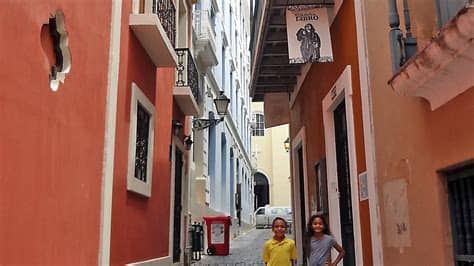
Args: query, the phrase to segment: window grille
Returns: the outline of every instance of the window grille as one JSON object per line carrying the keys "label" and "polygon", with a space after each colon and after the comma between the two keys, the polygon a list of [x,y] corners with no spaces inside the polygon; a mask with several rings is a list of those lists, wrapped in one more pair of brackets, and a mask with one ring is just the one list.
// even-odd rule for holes
{"label": "window grille", "polygon": [[153,104],[135,83],[132,83],[131,107],[130,112],[130,119],[128,159],[127,182],[127,190],[149,197],[151,196],[152,169],[153,155],[153,142],[154,130],[155,108]]}
{"label": "window grille", "polygon": [[136,145],[135,168],[135,178],[147,183],[147,166],[148,146],[150,115],[142,105],[142,104],[138,103],[137,108],[137,124]]}
{"label": "window grille", "polygon": [[469,166],[446,173],[447,179],[450,217],[452,229],[452,235],[454,247],[454,257],[456,266],[464,266],[473,265],[474,259],[474,165]]}

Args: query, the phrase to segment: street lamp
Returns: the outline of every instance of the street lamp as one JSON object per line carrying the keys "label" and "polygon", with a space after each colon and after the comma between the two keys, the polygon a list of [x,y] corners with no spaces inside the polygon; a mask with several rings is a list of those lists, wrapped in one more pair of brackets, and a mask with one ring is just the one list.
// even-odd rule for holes
{"label": "street lamp", "polygon": [[285,151],[288,152],[290,148],[290,141],[289,137],[284,141],[283,145],[284,144]]}
{"label": "street lamp", "polygon": [[228,111],[228,107],[230,100],[230,99],[225,96],[223,91],[220,91],[220,94],[214,99],[214,103],[218,114],[220,117],[219,119],[215,119],[214,116],[214,112],[211,111],[209,114],[209,118],[208,119],[198,118],[193,119],[192,124],[193,122],[193,129],[200,130],[202,130],[216,125],[224,120],[224,118]]}

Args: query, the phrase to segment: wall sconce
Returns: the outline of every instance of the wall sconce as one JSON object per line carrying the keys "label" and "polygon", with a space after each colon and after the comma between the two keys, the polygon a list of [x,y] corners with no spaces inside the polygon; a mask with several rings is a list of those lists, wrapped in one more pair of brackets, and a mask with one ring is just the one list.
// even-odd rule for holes
{"label": "wall sconce", "polygon": [[227,109],[230,101],[230,99],[225,96],[223,91],[220,91],[220,92],[219,96],[214,99],[214,102],[218,115],[219,113],[220,119],[215,119],[214,117],[214,113],[212,112],[209,113],[209,118],[207,119],[197,118],[193,119],[192,124],[193,122],[193,129],[200,130],[202,130],[216,125],[224,120],[224,118],[228,111]]}
{"label": "wall sconce", "polygon": [[172,120],[172,125],[173,135],[175,136],[179,136],[182,129],[183,129],[183,125],[180,121],[176,120]]}
{"label": "wall sconce", "polygon": [[283,145],[284,143],[284,148],[286,152],[288,152],[290,148],[290,141],[289,137],[284,141]]}
{"label": "wall sconce", "polygon": [[184,140],[183,141],[184,145],[186,150],[190,150],[193,143],[193,139],[192,141],[191,136],[185,136]]}

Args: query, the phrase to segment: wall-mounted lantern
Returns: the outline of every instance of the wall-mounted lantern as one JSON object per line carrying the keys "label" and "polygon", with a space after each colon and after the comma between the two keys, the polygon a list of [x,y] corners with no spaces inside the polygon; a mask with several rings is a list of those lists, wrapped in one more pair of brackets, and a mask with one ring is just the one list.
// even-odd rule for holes
{"label": "wall-mounted lantern", "polygon": [[214,113],[212,112],[209,113],[209,117],[208,119],[198,118],[193,119],[192,124],[193,122],[193,129],[200,130],[201,130],[214,126],[223,121],[225,116],[228,112],[228,107],[230,100],[230,99],[225,96],[223,91],[220,91],[220,93],[216,99],[214,99],[214,103],[218,114],[220,116],[219,120],[214,118]]}
{"label": "wall-mounted lantern", "polygon": [[288,152],[290,148],[290,141],[289,137],[284,141],[283,145],[284,143],[284,148],[286,152]]}

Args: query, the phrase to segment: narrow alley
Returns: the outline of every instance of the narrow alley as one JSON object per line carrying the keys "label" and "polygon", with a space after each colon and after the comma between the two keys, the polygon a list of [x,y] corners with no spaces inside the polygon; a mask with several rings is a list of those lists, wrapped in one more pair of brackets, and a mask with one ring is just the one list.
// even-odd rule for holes
{"label": "narrow alley", "polygon": [[[272,237],[271,229],[253,229],[248,232],[232,240],[230,246],[230,255],[226,256],[203,256],[201,260],[194,263],[192,265],[201,266],[217,266],[238,265],[242,266],[255,265],[263,265],[262,258],[262,248],[265,242]],[[290,238],[294,238],[291,234],[286,236]]]}

